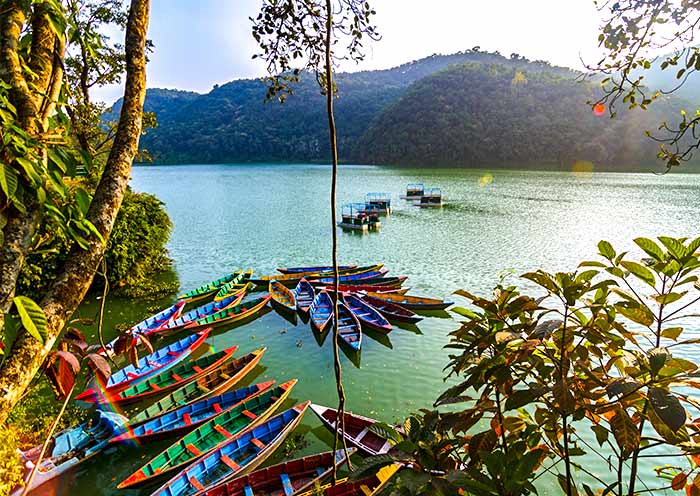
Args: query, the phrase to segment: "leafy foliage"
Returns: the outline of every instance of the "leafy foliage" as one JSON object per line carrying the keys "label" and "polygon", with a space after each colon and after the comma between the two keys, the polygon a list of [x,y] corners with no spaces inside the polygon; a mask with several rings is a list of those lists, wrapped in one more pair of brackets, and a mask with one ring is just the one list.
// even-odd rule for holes
{"label": "leafy foliage", "polygon": [[[618,253],[609,242],[599,242],[600,260],[582,262],[575,272],[553,274],[540,270],[521,276],[547,293],[538,297],[524,295],[514,286],[498,285],[489,299],[461,290],[456,293],[470,301],[472,308],[454,309],[467,319],[451,334],[449,376],[458,380],[437,399],[435,406],[451,406],[447,412],[440,410],[409,418],[402,434],[398,429],[387,435],[401,434],[394,448],[409,457],[412,463],[395,481],[395,494],[473,494],[514,495],[535,493],[533,482],[545,472],[555,474],[564,494],[633,494],[640,478],[639,457],[656,456],[661,452],[679,461],[655,469],[664,482],[645,490],[660,491],[670,482],[675,490],[685,488],[690,495],[700,488],[695,481],[699,480],[700,418],[695,418],[698,404],[690,393],[700,387],[697,377],[698,365],[683,356],[683,349],[697,345],[697,337],[683,337],[684,326],[699,315],[694,307],[700,302],[700,239],[659,237],[657,241],[641,237],[634,241],[646,257],[634,260],[627,252]],[[608,474],[593,473],[581,460],[582,455],[599,457],[611,469]],[[433,432],[433,437],[416,443],[411,440],[422,431]],[[369,460],[367,467],[385,463],[387,459]],[[585,429],[589,429],[598,445],[591,444]],[[433,462],[424,463],[424,452]]]}
{"label": "leafy foliage", "polygon": [[[622,0],[601,2],[601,10],[608,11],[598,39],[605,56],[596,64],[589,68],[594,76],[603,75],[601,83],[605,94],[593,104],[607,103],[613,118],[616,114],[618,104],[645,110],[665,95],[682,89],[700,68],[700,51],[695,42],[700,24],[700,3],[696,0],[677,2],[666,0]],[[700,110],[691,106],[689,115],[683,106],[678,105],[673,120],[663,120],[652,137],[661,145],[657,156],[664,161],[669,169],[691,159],[694,152],[700,145],[697,127],[700,123]],[[691,98],[689,105],[694,105],[695,98]],[[697,96],[690,91],[689,96]],[[657,54],[666,52],[662,57]]]}

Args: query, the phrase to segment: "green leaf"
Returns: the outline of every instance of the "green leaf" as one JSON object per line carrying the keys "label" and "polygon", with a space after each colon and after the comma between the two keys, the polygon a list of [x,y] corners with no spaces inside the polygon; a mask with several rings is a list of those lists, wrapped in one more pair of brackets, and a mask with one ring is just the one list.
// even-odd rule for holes
{"label": "green leaf", "polygon": [[630,261],[623,261],[619,264],[629,271],[633,275],[653,288],[655,287],[656,280],[653,273],[648,269],[642,265],[638,263]]}
{"label": "green leaf", "polygon": [[5,194],[8,199],[14,200],[15,194],[17,190],[18,183],[17,172],[15,169],[8,165],[3,163],[0,169],[0,187]]}
{"label": "green leaf", "polygon": [[667,305],[674,302],[679,300],[684,297],[688,293],[687,292],[677,293],[672,292],[653,296],[653,298],[656,302],[660,304]]}
{"label": "green leaf", "polygon": [[682,327],[670,327],[672,328],[667,328],[663,330],[662,329],[661,335],[662,337],[674,340],[675,342],[682,332],[683,332],[684,328]]}
{"label": "green leaf", "polygon": [[450,310],[462,316],[466,317],[470,319],[476,320],[481,319],[479,315],[463,307],[454,307]]}
{"label": "green leaf", "polygon": [[646,326],[651,326],[655,319],[653,313],[645,306],[626,301],[626,302],[615,303],[614,307],[618,312],[630,320],[639,324]]}
{"label": "green leaf", "polygon": [[655,388],[649,388],[648,397],[654,411],[661,421],[674,433],[684,426],[686,421],[686,413],[679,400],[672,394],[665,389]]}
{"label": "green leaf", "polygon": [[672,256],[676,259],[680,259],[685,255],[686,249],[681,241],[677,239],[668,237],[660,236],[658,239],[667,249]]}
{"label": "green leaf", "polygon": [[653,240],[646,238],[641,237],[634,239],[634,242],[646,253],[653,258],[658,261],[663,261],[664,257],[664,252]]}
{"label": "green leaf", "polygon": [[616,253],[614,249],[610,243],[604,240],[602,240],[598,243],[598,247],[600,255],[609,260],[615,258]]}
{"label": "green leaf", "polygon": [[41,177],[37,171],[37,165],[33,162],[23,157],[17,157],[16,159],[17,163],[21,166],[29,180],[33,182],[37,186],[43,183]]}
{"label": "green leaf", "polygon": [[84,215],[86,214],[89,208],[91,201],[91,197],[83,188],[79,188],[75,190],[76,198],[76,202],[79,208],[80,212]]}
{"label": "green leaf", "polygon": [[13,300],[19,314],[23,327],[36,339],[43,344],[48,332],[48,326],[46,317],[42,309],[34,301],[27,297],[23,296],[16,296]]}
{"label": "green leaf", "polygon": [[666,363],[671,357],[671,354],[666,349],[660,348],[652,348],[648,353],[649,366],[652,374],[655,375],[661,370]]}
{"label": "green leaf", "polygon": [[553,280],[550,275],[542,271],[535,272],[524,273],[521,277],[532,281],[546,289],[550,292],[557,293],[559,289]]}
{"label": "green leaf", "polygon": [[610,419],[610,428],[621,452],[622,457],[625,458],[638,448],[640,443],[640,435],[635,424],[624,409],[618,406],[614,414]]}

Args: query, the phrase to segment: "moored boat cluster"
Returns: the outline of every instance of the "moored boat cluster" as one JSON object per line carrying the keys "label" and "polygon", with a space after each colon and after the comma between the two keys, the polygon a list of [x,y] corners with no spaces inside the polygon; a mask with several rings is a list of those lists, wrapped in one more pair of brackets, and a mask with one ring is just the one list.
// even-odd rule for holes
{"label": "moored boat cluster", "polygon": [[[336,411],[307,401],[276,414],[297,383],[295,378],[278,385],[273,380],[233,390],[261,361],[266,347],[236,358],[237,345],[221,351],[212,350],[195,359],[191,356],[202,349],[214,327],[250,322],[269,304],[287,317],[308,319],[316,335],[328,333],[337,319],[339,342],[352,352],[361,351],[363,331],[386,333],[392,331],[392,322],[416,323],[422,318],[413,311],[444,309],[452,303],[443,300],[408,295],[402,286],[407,277],[390,277],[381,263],[362,267],[348,265],[339,267],[336,303],[333,269],[326,266],[279,268],[279,274],[254,277],[252,271],[237,271],[179,296],[178,302],[133,326],[127,333],[137,344],[140,335],[150,338],[186,333],[185,337],[159,349],[111,375],[105,383],[94,382],[75,399],[98,406],[93,424],[83,424],[56,434],[46,457],[42,461],[30,489],[37,487],[101,452],[107,445],[140,443],[173,438],[172,444],[118,484],[118,489],[160,484],[151,494],[161,496],[210,495],[368,495],[377,493],[400,467],[388,466],[373,477],[358,483],[345,481],[333,487],[322,484],[332,470],[334,459],[337,465],[357,450],[320,453],[257,470],[297,427],[309,406],[327,428],[335,429]],[[344,437],[361,453],[372,455],[390,452],[391,444],[369,429],[374,420],[346,413]],[[151,402],[129,418],[111,411],[128,404],[140,404]],[[21,453],[29,470],[38,459],[38,448]],[[117,339],[107,345],[104,353],[111,353],[117,345]],[[269,293],[255,294],[266,288]],[[19,487],[12,495],[22,493]]]}

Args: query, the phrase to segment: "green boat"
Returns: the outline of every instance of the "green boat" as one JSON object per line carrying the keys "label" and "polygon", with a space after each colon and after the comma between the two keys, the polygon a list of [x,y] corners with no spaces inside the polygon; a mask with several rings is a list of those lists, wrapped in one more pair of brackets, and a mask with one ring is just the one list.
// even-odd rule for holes
{"label": "green boat", "polygon": [[234,346],[225,350],[206,355],[194,361],[189,361],[163,372],[112,395],[106,396],[105,400],[114,405],[123,405],[135,403],[154,396],[169,392],[186,384],[212,371],[229,359],[238,347]]}
{"label": "green boat", "polygon": [[[225,362],[221,366],[190,383],[178,389],[129,419],[129,425],[136,425],[169,411],[207,397],[227,391],[240,381],[244,377],[259,363],[266,348],[260,348],[240,358]],[[267,389],[267,382],[260,385],[263,389]]]}
{"label": "green boat", "polygon": [[266,296],[252,300],[247,301],[225,309],[213,314],[195,321],[185,326],[188,328],[197,328],[205,326],[209,326],[214,327],[220,325],[234,323],[255,315],[269,302],[271,296],[267,295]]}
{"label": "green boat", "polygon": [[253,273],[252,268],[231,281],[221,286],[214,296],[214,301],[218,301],[227,297],[236,295],[242,292],[248,292],[255,288],[254,284],[248,282],[248,280],[252,275]]}
{"label": "green boat", "polygon": [[121,489],[151,482],[163,475],[181,470],[186,466],[211,451],[224,441],[267,420],[286,400],[298,380],[294,379],[264,392],[219,415],[191,432],[169,447],[127,478],[117,486]]}
{"label": "green boat", "polygon": [[185,300],[189,303],[195,302],[207,298],[217,291],[226,284],[231,282],[237,278],[239,278],[238,282],[242,281],[244,276],[249,273],[240,270],[210,282],[188,292],[182,294],[178,296],[177,300]]}

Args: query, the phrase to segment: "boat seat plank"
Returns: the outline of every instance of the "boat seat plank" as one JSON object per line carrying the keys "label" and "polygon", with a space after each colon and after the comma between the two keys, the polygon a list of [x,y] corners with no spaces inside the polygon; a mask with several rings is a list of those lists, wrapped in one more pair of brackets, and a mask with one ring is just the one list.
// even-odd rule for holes
{"label": "boat seat plank", "polygon": [[294,494],[294,489],[291,482],[290,478],[288,474],[282,473],[284,474],[280,474],[280,478],[282,483],[285,496],[290,496]]}
{"label": "boat seat plank", "polygon": [[192,443],[188,443],[185,447],[191,453],[196,456],[201,456],[202,452],[195,446]]}
{"label": "boat seat plank", "polygon": [[219,376],[224,378],[225,379],[229,379],[232,377],[228,375],[228,374],[224,372],[220,372],[219,375]]}
{"label": "boat seat plank", "polygon": [[198,365],[193,365],[192,367],[195,372],[200,373],[203,371]]}
{"label": "boat seat plank", "polygon": [[191,475],[188,479],[191,485],[198,491],[203,491],[205,488],[197,478]]}
{"label": "boat seat plank", "polygon": [[322,467],[317,467],[316,469],[316,473],[319,477],[323,475],[325,472],[324,468]]}
{"label": "boat seat plank", "polygon": [[223,411],[219,403],[214,403],[213,406],[214,411],[217,413],[221,413]]}
{"label": "boat seat plank", "polygon": [[232,437],[232,434],[219,424],[216,424],[213,428],[227,439]]}
{"label": "boat seat plank", "polygon": [[157,391],[161,389],[156,383],[152,383],[148,386],[153,390]]}
{"label": "boat seat plank", "polygon": [[267,446],[255,437],[250,438],[250,442],[258,448],[262,450],[263,449]]}
{"label": "boat seat plank", "polygon": [[240,466],[227,455],[222,453],[221,457],[221,461],[234,471],[234,472],[239,470]]}
{"label": "boat seat plank", "polygon": [[179,356],[178,353],[177,353],[173,351],[168,351],[167,354],[171,356],[175,356],[175,357]]}
{"label": "boat seat plank", "polygon": [[362,429],[355,438],[357,441],[361,441],[361,440],[366,434],[370,432],[368,427],[366,427]]}
{"label": "boat seat plank", "polygon": [[360,490],[364,496],[371,496],[373,491],[366,485],[365,486],[364,484],[360,486]]}
{"label": "boat seat plank", "polygon": [[187,426],[191,425],[192,423],[189,413],[184,413],[183,416],[183,420]]}
{"label": "boat seat plank", "polygon": [[244,491],[244,496],[254,496],[253,490],[252,490],[251,486],[246,484],[243,489]]}
{"label": "boat seat plank", "polygon": [[182,377],[178,375],[179,374],[173,372],[171,375],[173,379],[174,379],[178,382],[179,382],[183,381]]}
{"label": "boat seat plank", "polygon": [[242,414],[252,419],[257,419],[258,417],[259,416],[253,413],[248,410],[243,410]]}

